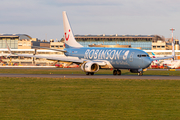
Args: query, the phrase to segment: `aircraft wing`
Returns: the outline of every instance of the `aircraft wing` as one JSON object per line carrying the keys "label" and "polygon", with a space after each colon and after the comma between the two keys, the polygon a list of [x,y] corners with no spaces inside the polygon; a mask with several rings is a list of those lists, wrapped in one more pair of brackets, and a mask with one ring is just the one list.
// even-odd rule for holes
{"label": "aircraft wing", "polygon": [[25,57],[29,57],[40,58],[44,58],[48,60],[56,60],[66,62],[70,62],[74,63],[81,64],[85,62],[93,62],[98,64],[99,66],[109,68],[113,68],[111,64],[110,65],[109,61],[103,60],[91,60],[93,61],[84,59],[79,59],[78,57],[74,57],[60,56],[50,56],[40,55],[26,54],[15,54],[11,53],[11,55],[15,55]]}
{"label": "aircraft wing", "polygon": [[[9,52],[10,52],[10,55],[8,55],[8,57],[11,56],[11,55],[15,55],[25,57],[29,57],[40,58],[44,58],[50,60],[56,60],[66,62],[80,63],[79,64],[86,62],[92,62],[96,63],[101,66],[108,66],[112,67],[110,63],[108,61],[102,60],[104,61],[100,60],[97,60],[93,61],[84,59],[79,59],[78,57],[74,57],[60,56],[50,56],[40,55],[26,54],[16,54],[16,53],[14,54],[12,53],[7,43],[6,41],[6,43],[7,47]],[[62,51],[65,52],[67,51]]]}
{"label": "aircraft wing", "polygon": [[72,57],[60,56],[52,56],[38,55],[24,54],[13,54],[15,55],[25,57],[31,57],[40,58],[44,58],[50,60],[55,60],[67,62],[79,63],[83,63],[85,61],[82,59],[80,59],[76,57]]}
{"label": "aircraft wing", "polygon": [[173,54],[172,56],[163,57],[151,58],[153,61],[157,60],[161,60],[165,59],[174,58]]}
{"label": "aircraft wing", "polygon": [[[59,56],[50,56],[40,55],[26,54],[13,54],[10,49],[6,41],[5,40],[6,44],[6,47],[7,45],[8,51],[11,53],[6,57],[12,56],[10,55],[15,55],[25,57],[31,57],[40,58],[44,58],[50,60],[55,60],[67,62],[80,63],[82,63],[86,60],[80,59],[77,57],[73,57]],[[59,50],[62,52],[67,52],[64,50]]]}

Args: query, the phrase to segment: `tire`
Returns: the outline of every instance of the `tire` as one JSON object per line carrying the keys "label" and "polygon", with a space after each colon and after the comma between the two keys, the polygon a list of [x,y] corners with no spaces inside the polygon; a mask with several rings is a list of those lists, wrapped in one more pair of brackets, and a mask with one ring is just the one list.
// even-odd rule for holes
{"label": "tire", "polygon": [[141,76],[143,75],[143,72],[139,72],[138,75]]}

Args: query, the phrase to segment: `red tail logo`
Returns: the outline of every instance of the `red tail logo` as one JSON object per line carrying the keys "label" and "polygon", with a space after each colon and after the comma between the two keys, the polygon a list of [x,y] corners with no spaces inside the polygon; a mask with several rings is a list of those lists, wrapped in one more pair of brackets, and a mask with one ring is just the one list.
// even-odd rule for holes
{"label": "red tail logo", "polygon": [[[67,38],[66,33],[67,35],[67,33],[65,31],[65,38],[67,42],[69,38],[69,33]],[[70,28],[69,31],[70,33]]]}

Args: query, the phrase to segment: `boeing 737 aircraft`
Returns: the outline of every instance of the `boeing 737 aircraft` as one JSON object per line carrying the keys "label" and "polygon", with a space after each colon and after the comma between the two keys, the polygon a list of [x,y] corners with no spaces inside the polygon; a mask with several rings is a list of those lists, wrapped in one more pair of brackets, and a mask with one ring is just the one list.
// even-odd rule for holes
{"label": "boeing 737 aircraft", "polygon": [[[87,74],[85,75],[94,75],[95,72],[99,71],[99,69],[114,69],[113,74],[114,75],[121,75],[121,70],[119,69],[129,69],[130,72],[134,73],[138,73],[139,76],[143,75],[143,69],[148,67],[154,59],[155,60],[173,58],[173,55],[168,57],[158,58],[150,58],[148,54],[142,50],[129,48],[110,48],[84,47],[78,43],[75,39],[71,28],[65,11],[63,11],[63,23],[64,27],[65,47],[67,47],[63,50],[54,50],[64,52],[64,53],[66,57],[55,57],[45,56],[31,55],[15,54],[19,56],[30,57],[45,58],[51,60],[66,61],[79,64],[81,65],[81,69]],[[7,46],[11,56],[11,54],[12,54],[8,46],[7,44]]]}

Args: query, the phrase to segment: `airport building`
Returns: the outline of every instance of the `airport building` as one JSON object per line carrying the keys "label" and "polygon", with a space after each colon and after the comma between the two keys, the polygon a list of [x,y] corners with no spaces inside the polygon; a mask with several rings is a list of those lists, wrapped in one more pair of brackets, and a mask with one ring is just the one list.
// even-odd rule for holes
{"label": "airport building", "polygon": [[9,59],[4,58],[9,55],[9,51],[7,49],[6,42],[4,41],[7,41],[7,43],[11,49],[11,50],[13,53],[22,54],[46,55],[55,56],[59,55],[60,56],[65,55],[61,52],[60,52],[49,50],[45,50],[41,48],[37,50],[32,48],[34,47],[33,46],[43,47],[50,48],[60,49],[64,49],[63,43],[59,42],[55,42],[53,41],[49,42],[45,41],[46,40],[41,41],[36,38],[33,38],[28,35],[24,34],[0,34],[0,47],[1,61],[0,61],[2,64],[6,63],[10,64],[12,63],[16,63],[20,65],[24,63],[25,65],[28,64],[38,64],[40,63],[44,65],[48,65],[54,62],[55,61],[50,61],[45,59],[35,58],[22,57],[14,55]]}
{"label": "airport building", "polygon": [[50,43],[46,41],[41,41],[36,38],[33,38],[28,35],[24,34],[0,34],[0,48],[3,49],[7,48],[5,41],[7,41],[8,44],[11,49],[32,49],[32,46],[36,46],[49,47],[50,45]]}
{"label": "airport building", "polygon": [[[165,38],[163,36],[155,35],[116,35],[108,35],[102,34],[104,35],[75,35],[76,40],[82,45],[86,47],[90,46],[91,47],[96,47],[98,44],[98,47],[105,45],[117,45],[113,47],[115,47],[118,45],[123,45],[124,47],[131,46],[132,48],[136,48],[144,50],[151,50],[152,48],[152,43],[154,42],[161,41],[165,41]],[[111,47],[112,47],[114,46],[109,46]],[[124,46],[125,45],[127,46]]]}
{"label": "airport building", "polygon": [[[75,35],[75,39],[82,45],[85,47],[119,47],[132,48],[136,48],[144,50],[170,50],[171,48],[171,41],[166,41],[164,37],[163,36],[153,35],[108,35],[102,34],[104,35]],[[31,49],[34,47],[32,46],[37,46],[51,48],[60,49],[64,49],[64,43],[56,40],[56,43],[52,38],[49,42],[45,40],[42,41],[37,39],[38,38],[32,38],[28,35],[24,34],[0,34],[0,49],[4,49],[6,48],[5,39],[11,49]],[[176,40],[176,50],[180,49],[179,48],[179,42],[180,41]]]}
{"label": "airport building", "polygon": [[14,49],[18,49],[18,41],[24,39],[33,39],[29,36],[24,34],[0,34],[0,48],[7,48],[5,41],[6,40],[10,48]]}
{"label": "airport building", "polygon": [[64,48],[64,43],[59,41],[57,41],[55,42],[52,38],[50,41],[50,48],[55,49],[64,49],[65,47]]}

